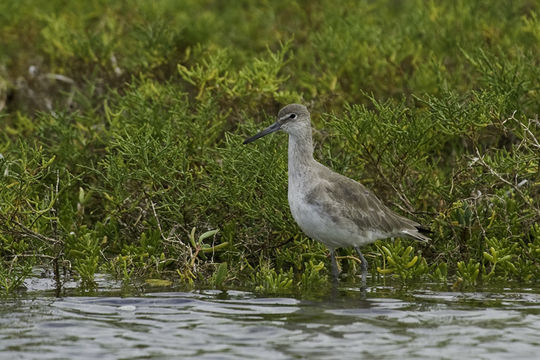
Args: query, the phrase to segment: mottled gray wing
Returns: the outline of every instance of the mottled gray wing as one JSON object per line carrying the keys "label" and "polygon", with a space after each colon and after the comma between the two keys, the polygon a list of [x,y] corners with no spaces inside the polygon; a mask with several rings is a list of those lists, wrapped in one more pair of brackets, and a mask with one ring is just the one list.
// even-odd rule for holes
{"label": "mottled gray wing", "polygon": [[330,217],[335,223],[343,225],[348,224],[354,224],[359,231],[376,231],[393,236],[402,232],[404,236],[408,236],[425,240],[421,237],[416,236],[417,228],[420,225],[395,213],[383,204],[375,195],[375,194],[358,182],[336,173],[330,172],[327,168],[328,172],[324,178],[328,181],[323,181],[308,193],[306,200],[317,208],[321,212]]}

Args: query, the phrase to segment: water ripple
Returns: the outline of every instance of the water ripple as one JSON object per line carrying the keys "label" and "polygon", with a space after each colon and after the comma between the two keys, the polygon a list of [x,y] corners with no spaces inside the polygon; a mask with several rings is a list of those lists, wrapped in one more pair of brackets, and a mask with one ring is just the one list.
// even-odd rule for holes
{"label": "water ripple", "polygon": [[0,311],[0,357],[8,359],[136,359],[140,358],[257,359],[323,358],[328,359],[359,358],[388,359],[453,359],[457,358],[494,359],[504,358],[535,359],[540,350],[540,294],[533,292],[469,293],[436,292],[426,290],[415,292],[404,297],[379,297],[374,291],[365,299],[355,296],[345,296],[337,299],[301,300],[290,298],[261,298],[247,292],[229,291],[226,295],[216,291],[153,293],[140,297],[95,297],[37,298],[3,302]]}

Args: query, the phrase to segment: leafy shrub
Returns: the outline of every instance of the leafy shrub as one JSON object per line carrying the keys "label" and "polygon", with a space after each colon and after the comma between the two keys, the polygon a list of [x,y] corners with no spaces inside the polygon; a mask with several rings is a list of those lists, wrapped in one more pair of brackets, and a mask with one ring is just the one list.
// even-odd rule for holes
{"label": "leafy shrub", "polygon": [[[96,271],[108,271],[129,282],[135,277],[169,277],[180,282],[216,286],[251,284],[266,292],[292,291],[293,287],[311,291],[322,286],[330,264],[324,247],[302,237],[289,212],[286,197],[286,137],[279,134],[244,148],[242,139],[268,123],[282,105],[291,102],[307,103],[312,113],[317,159],[341,173],[365,183],[397,211],[429,226],[434,233],[430,245],[388,241],[365,249],[374,275],[377,267],[406,282],[425,278],[443,282],[457,278],[462,286],[504,280],[534,281],[539,275],[539,124],[540,30],[537,5],[524,0],[489,4],[481,1],[435,2],[332,2],[325,0],[307,3],[281,0],[263,4],[253,1],[223,4],[217,1],[165,1],[38,3],[33,0],[0,2],[0,230],[2,269],[0,280],[8,293],[27,274],[27,266],[36,263],[53,268],[59,281],[60,268],[71,268],[88,287]],[[353,258],[343,256],[340,263],[349,274],[358,271]]]}

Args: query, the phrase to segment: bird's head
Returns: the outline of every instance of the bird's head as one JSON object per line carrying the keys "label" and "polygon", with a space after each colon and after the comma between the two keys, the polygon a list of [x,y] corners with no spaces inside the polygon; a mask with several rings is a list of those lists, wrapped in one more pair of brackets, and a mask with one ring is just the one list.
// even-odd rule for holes
{"label": "bird's head", "polygon": [[244,145],[250,143],[268,134],[281,130],[291,135],[295,135],[307,131],[311,131],[310,116],[309,112],[305,106],[300,104],[289,104],[281,109],[278,113],[276,122],[260,132],[244,141]]}

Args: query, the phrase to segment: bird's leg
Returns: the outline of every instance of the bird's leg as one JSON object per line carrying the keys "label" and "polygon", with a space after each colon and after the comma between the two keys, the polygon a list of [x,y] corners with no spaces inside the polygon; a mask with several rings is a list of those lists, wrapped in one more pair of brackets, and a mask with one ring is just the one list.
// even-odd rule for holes
{"label": "bird's leg", "polygon": [[358,247],[356,245],[355,249],[361,261],[362,279],[362,287],[365,288],[366,286],[366,278],[367,274],[368,266],[367,262],[365,258]]}
{"label": "bird's leg", "polygon": [[331,268],[333,281],[336,285],[338,282],[338,276],[339,274],[336,260],[335,255],[334,249],[328,249],[330,250],[331,260]]}

